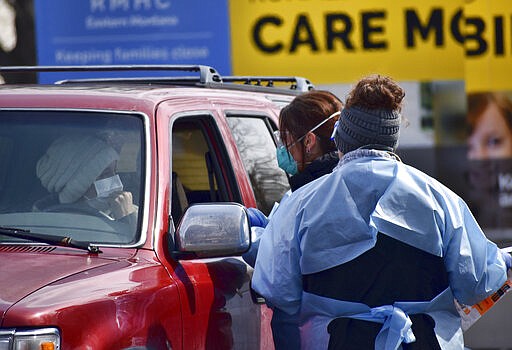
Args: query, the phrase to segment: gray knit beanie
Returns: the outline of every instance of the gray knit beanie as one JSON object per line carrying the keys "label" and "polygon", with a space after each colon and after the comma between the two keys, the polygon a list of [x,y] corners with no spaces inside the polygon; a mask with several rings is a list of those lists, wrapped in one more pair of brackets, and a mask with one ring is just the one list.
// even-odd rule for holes
{"label": "gray knit beanie", "polygon": [[93,136],[78,137],[76,136],[64,136],[54,141],[50,146],[45,154],[39,159],[36,169],[36,173],[42,184],[49,192],[58,194],[60,203],[72,203],[76,201],[86,193],[89,188],[97,178],[110,164],[119,159],[118,153],[104,141]]}
{"label": "gray knit beanie", "polygon": [[345,154],[363,146],[380,146],[391,151],[395,151],[398,144],[401,118],[397,111],[378,109],[368,109],[360,107],[343,108],[334,136],[334,140],[338,150]]}

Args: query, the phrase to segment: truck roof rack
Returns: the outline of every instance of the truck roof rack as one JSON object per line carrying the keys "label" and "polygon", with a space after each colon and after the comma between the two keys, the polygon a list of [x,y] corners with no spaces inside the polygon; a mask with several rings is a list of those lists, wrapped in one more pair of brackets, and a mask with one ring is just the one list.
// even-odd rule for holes
{"label": "truck roof rack", "polygon": [[0,67],[0,73],[4,72],[6,73],[47,72],[80,72],[103,71],[180,71],[199,72],[199,82],[204,84],[212,82],[221,82],[220,74],[213,67],[202,65],[89,65],[85,66],[4,66]]}
{"label": "truck roof rack", "polygon": [[139,84],[164,85],[192,85],[202,87],[233,89],[260,91],[269,91],[268,88],[286,90],[290,93],[296,93],[308,91],[314,89],[314,85],[308,80],[302,77],[288,76],[221,76],[216,69],[210,66],[202,65],[89,65],[85,66],[0,66],[0,73],[18,73],[61,72],[86,72],[101,71],[105,72],[122,71],[155,71],[178,72],[198,72],[199,76],[183,76],[179,75],[170,77],[134,77],[69,79],[57,81],[56,84],[91,83],[110,83],[108,82]]}
{"label": "truck roof rack", "polygon": [[222,78],[224,82],[229,82],[242,83],[248,85],[273,87],[275,83],[291,83],[289,88],[293,90],[304,91],[308,91],[314,89],[314,85],[307,79],[302,77],[293,76],[287,77],[289,76],[223,76]]}

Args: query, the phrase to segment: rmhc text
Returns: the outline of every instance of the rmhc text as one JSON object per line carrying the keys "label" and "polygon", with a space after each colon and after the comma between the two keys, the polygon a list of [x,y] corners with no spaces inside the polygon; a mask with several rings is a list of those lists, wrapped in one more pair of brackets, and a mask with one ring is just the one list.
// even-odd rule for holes
{"label": "rmhc text", "polygon": [[148,10],[166,10],[170,8],[171,4],[169,0],[89,0],[89,8],[92,13],[99,12],[129,11]]}

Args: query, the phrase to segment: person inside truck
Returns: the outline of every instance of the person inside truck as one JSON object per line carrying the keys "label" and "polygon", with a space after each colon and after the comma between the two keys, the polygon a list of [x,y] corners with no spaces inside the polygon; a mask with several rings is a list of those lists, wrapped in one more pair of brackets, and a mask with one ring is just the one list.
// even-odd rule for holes
{"label": "person inside truck", "polygon": [[290,315],[300,314],[301,348],[306,349],[464,349],[460,317],[454,305],[454,298],[465,305],[472,305],[488,297],[505,283],[512,258],[487,239],[464,201],[452,191],[433,178],[403,163],[395,152],[399,137],[404,90],[390,77],[371,75],[360,80],[349,93],[333,135],[341,160],[332,173],[315,180],[295,191],[275,210],[262,235],[251,285],[268,303]]}
{"label": "person inside truck", "polygon": [[[331,92],[322,90],[312,90],[296,97],[280,111],[279,122],[279,131],[275,132],[277,143],[277,155],[278,165],[289,174],[290,190],[281,201],[281,204],[289,194],[313,180],[331,172],[339,160],[335,144],[330,138],[335,122],[339,117],[342,106],[341,100]],[[271,322],[274,342],[276,350],[283,349],[300,349],[300,337],[297,317],[288,315],[277,308],[273,308],[273,316]],[[263,228],[268,220],[261,212],[254,208],[249,208],[252,226],[260,228],[256,233],[258,235],[263,234]],[[258,248],[258,240],[251,245],[251,250],[243,256],[248,265],[254,266]]]}
{"label": "person inside truck", "polygon": [[36,202],[33,207],[34,211],[56,212],[56,211],[81,213],[100,216],[108,220],[120,220],[127,223],[132,227],[136,226],[138,207],[134,205],[131,192],[124,191],[120,177],[116,173],[116,165],[119,158],[118,152],[104,140],[94,135],[68,135],[56,139],[49,147],[46,152],[38,161],[36,167],[36,174],[44,188],[51,194]]}

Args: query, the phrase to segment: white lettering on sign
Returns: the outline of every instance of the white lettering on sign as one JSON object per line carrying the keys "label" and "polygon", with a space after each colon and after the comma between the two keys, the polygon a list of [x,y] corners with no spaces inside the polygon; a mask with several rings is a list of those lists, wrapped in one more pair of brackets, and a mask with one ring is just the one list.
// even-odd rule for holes
{"label": "white lettering on sign", "polygon": [[179,25],[179,18],[176,16],[160,16],[156,15],[150,16],[133,15],[129,16],[94,16],[93,15],[85,17],[85,28],[89,30],[100,29],[109,29],[135,27],[173,27]]}
{"label": "white lettering on sign", "polygon": [[176,26],[179,22],[179,18],[175,16],[156,16],[146,17],[134,15],[135,16],[131,16],[129,22],[131,26],[145,27],[158,26]]}
{"label": "white lettering on sign", "polygon": [[116,61],[121,62],[129,62],[140,61],[144,62],[151,61],[167,61],[169,58],[169,54],[167,48],[163,47],[148,47],[130,48],[126,48],[116,47],[114,50],[114,57]]}
{"label": "white lettering on sign", "polygon": [[106,28],[110,29],[115,28],[126,27],[129,23],[127,19],[123,17],[114,18],[112,17],[105,17],[99,18],[91,16],[87,16],[85,20],[85,27],[88,29],[102,29]]}
{"label": "white lettering on sign", "polygon": [[129,11],[152,10],[165,10],[170,8],[171,4],[170,0],[89,0],[89,4],[90,12],[94,13],[101,12]]}
{"label": "white lettering on sign", "polygon": [[55,51],[55,62],[59,64],[71,64],[69,65],[80,64],[84,65],[91,64],[112,64],[113,60],[113,54],[111,50],[82,50],[76,51],[61,49]]}
{"label": "white lettering on sign", "polygon": [[133,8],[137,10],[142,9],[151,9],[152,7],[152,1],[150,0],[135,0],[133,3]]}
{"label": "white lettering on sign", "polygon": [[105,0],[90,0],[90,11],[93,12],[102,12],[106,11]]}
{"label": "white lettering on sign", "polygon": [[498,185],[500,193],[499,194],[499,203],[500,207],[512,207],[512,192],[511,194],[512,186],[512,175],[509,173],[498,173]]}
{"label": "white lettering on sign", "polygon": [[189,47],[179,46],[181,47],[176,47],[172,49],[171,54],[171,58],[174,60],[187,60],[204,59],[208,58],[210,53],[208,47]]}
{"label": "white lettering on sign", "polygon": [[499,190],[502,191],[511,191],[512,189],[512,175],[509,173],[500,173],[498,174],[498,178]]}
{"label": "white lettering on sign", "polygon": [[109,1],[110,5],[110,10],[113,11],[119,10],[123,10],[127,11],[130,10],[130,1],[128,0],[111,0]]}
{"label": "white lettering on sign", "polygon": [[499,203],[500,207],[504,208],[512,206],[512,194],[502,193],[499,196]]}

